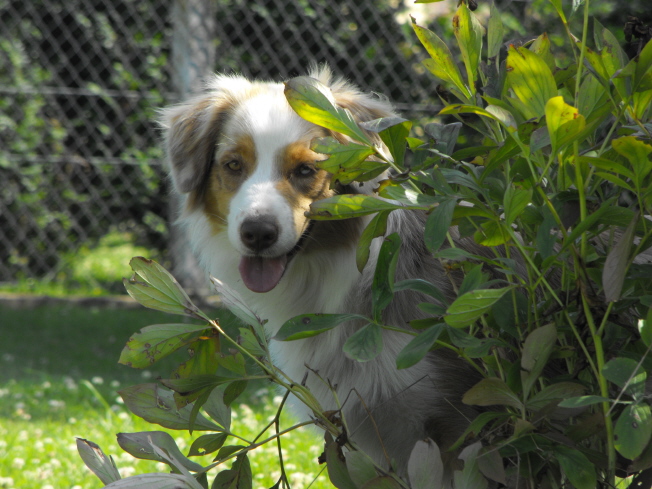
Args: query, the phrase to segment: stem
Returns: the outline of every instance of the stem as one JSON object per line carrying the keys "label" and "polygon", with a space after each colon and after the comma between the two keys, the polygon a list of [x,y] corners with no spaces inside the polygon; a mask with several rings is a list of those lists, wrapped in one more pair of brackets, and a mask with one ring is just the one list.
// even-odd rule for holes
{"label": "stem", "polygon": [[231,459],[236,457],[241,454],[255,449],[266,444],[267,443],[301,427],[314,424],[313,420],[301,422],[271,436],[264,440],[257,443],[254,443],[242,449],[215,463],[211,464],[203,469],[204,472],[224,463]]}
{"label": "stem", "polygon": [[[607,379],[601,374],[605,363],[605,358],[602,337],[598,334],[589,305],[583,292],[582,294],[582,304],[589,328],[594,342],[597,371],[597,379],[599,384],[601,397],[609,398]],[[611,485],[615,484],[616,453],[614,439],[614,429],[610,411],[610,404],[605,401],[602,405],[604,415],[606,435],[608,465],[607,470],[607,480]]]}

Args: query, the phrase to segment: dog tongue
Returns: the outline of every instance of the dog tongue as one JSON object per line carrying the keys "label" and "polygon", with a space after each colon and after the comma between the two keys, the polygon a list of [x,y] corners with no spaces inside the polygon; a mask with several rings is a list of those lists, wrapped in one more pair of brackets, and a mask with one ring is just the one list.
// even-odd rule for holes
{"label": "dog tongue", "polygon": [[239,265],[239,270],[242,278],[246,286],[251,290],[255,292],[262,293],[272,290],[279,282],[284,272],[287,261],[287,256],[283,256],[276,258],[266,258],[258,256],[251,257],[243,256]]}

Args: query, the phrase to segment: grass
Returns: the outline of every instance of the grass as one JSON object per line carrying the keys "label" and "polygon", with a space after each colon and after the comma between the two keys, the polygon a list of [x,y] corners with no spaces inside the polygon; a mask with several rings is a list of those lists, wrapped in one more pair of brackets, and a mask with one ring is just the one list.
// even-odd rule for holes
{"label": "grass", "polygon": [[130,259],[135,256],[145,256],[153,258],[152,251],[135,243],[135,237],[129,233],[112,230],[91,246],[84,244],[73,253],[62,254],[58,273],[54,277],[46,278],[37,278],[20,276],[10,283],[0,284],[0,292],[5,292],[63,297],[73,294],[87,296],[103,296],[123,293],[122,278],[132,275],[129,265]]}
{"label": "grass", "polygon": [[[117,393],[120,388],[168,375],[181,358],[164,359],[149,370],[136,370],[117,364],[120,351],[131,334],[145,325],[178,321],[178,318],[142,309],[132,310],[55,306],[18,310],[0,306],[0,488],[40,489],[101,487],[102,483],[84,465],[76,452],[75,437],[85,438],[99,444],[107,454],[112,455],[122,476],[168,470],[166,466],[151,461],[137,460],[121,450],[115,439],[115,433],[158,430],[168,431],[186,453],[196,435],[161,428],[134,416],[125,409]],[[315,460],[321,451],[319,434],[304,428],[284,438],[284,457],[292,488],[308,487],[322,470]],[[233,431],[252,440],[275,413],[275,393],[266,384],[251,385],[233,409]],[[272,487],[279,475],[276,444],[255,449],[251,456],[255,487]],[[324,474],[309,487],[318,488],[331,487]],[[282,417],[282,428],[291,426],[293,420],[286,413]],[[206,466],[210,461],[210,457],[195,459]]]}

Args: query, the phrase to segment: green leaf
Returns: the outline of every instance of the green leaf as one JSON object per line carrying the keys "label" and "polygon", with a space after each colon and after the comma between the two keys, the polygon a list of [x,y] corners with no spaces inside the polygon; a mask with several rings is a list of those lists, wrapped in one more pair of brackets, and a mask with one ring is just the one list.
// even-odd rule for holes
{"label": "green leaf", "polygon": [[[190,426],[192,407],[189,405],[177,410],[172,391],[160,388],[157,384],[149,383],[132,386],[122,389],[119,393],[128,409],[134,414],[148,421],[170,429],[188,430]],[[219,426],[199,414],[194,423],[194,430],[222,431]]]}
{"label": "green leaf", "polygon": [[223,399],[226,406],[229,406],[245,391],[248,384],[248,380],[237,380],[232,382],[227,385],[224,391]]}
{"label": "green leaf", "polygon": [[521,357],[521,368],[528,373],[523,381],[523,388],[524,396],[527,397],[530,390],[537,380],[547,362],[549,357],[553,350],[557,340],[557,332],[555,324],[550,324],[540,327],[532,331],[527,337],[524,342]]}
{"label": "green leaf", "polygon": [[180,378],[195,377],[206,375],[211,375],[218,369],[218,358],[220,347],[219,337],[215,335],[201,337],[189,346],[188,351],[190,354],[190,358],[181,364],[172,372],[171,376]]}
{"label": "green leaf", "polygon": [[348,473],[351,479],[357,487],[361,487],[365,483],[377,477],[377,473],[373,463],[367,455],[359,451],[348,451],[345,455],[346,465]]}
{"label": "green leaf", "polygon": [[478,264],[472,266],[470,270],[466,270],[463,281],[459,286],[458,295],[462,295],[473,290],[480,288],[486,280],[487,276],[482,273],[483,266],[482,264]]}
{"label": "green leaf", "polygon": [[562,96],[558,96],[549,99],[545,106],[546,120],[553,152],[557,152],[562,150],[567,146],[582,136],[582,132],[586,126],[586,122],[584,116],[580,114],[577,109],[565,103]]}
{"label": "green leaf", "polygon": [[632,180],[635,180],[635,176],[633,171],[625,167],[624,165],[614,161],[602,158],[590,156],[580,156],[578,160],[578,164],[587,164],[606,171],[613,172],[626,177]]}
{"label": "green leaf", "polygon": [[260,319],[246,303],[236,291],[230,288],[227,284],[216,278],[211,276],[210,280],[220,298],[223,305],[239,319],[252,327],[259,341],[266,345],[266,335]]}
{"label": "green leaf", "polygon": [[216,434],[209,434],[203,435],[194,440],[189,450],[188,456],[199,456],[213,453],[221,448],[228,437],[228,433],[218,433]]}
{"label": "green leaf", "polygon": [[554,447],[555,456],[559,462],[562,470],[570,482],[576,489],[594,489],[598,486],[594,466],[586,457],[583,453],[578,450],[562,445]]}
{"label": "green leaf", "polygon": [[128,477],[104,486],[110,489],[203,489],[201,485],[193,478],[180,474],[150,473]]}
{"label": "green leaf", "polygon": [[147,431],[135,433],[118,433],[117,440],[121,448],[133,456],[140,459],[157,461],[166,463],[178,471],[178,468],[167,459],[162,457],[155,451],[154,447],[158,447],[163,449],[176,460],[182,464],[187,470],[194,471],[199,471],[203,469],[201,465],[190,460],[182,454],[172,436],[166,432],[158,431]]}
{"label": "green leaf", "polygon": [[263,348],[258,341],[254,333],[250,329],[244,328],[239,328],[239,342],[241,346],[245,348],[248,352],[257,357],[261,357],[265,356],[265,352]]}
{"label": "green leaf", "polygon": [[606,379],[615,384],[629,394],[637,398],[645,395],[645,382],[648,375],[643,368],[634,359],[618,357],[610,360],[602,369],[602,374]]}
{"label": "green leaf", "polygon": [[[343,219],[359,217],[387,210],[394,210],[405,207],[369,195],[355,194],[347,194],[343,195],[338,195],[325,199],[314,202],[310,207],[310,211],[308,215],[309,219],[322,220]],[[421,208],[417,206],[413,208]]]}
{"label": "green leaf", "polygon": [[523,408],[523,404],[516,394],[507,386],[503,380],[491,377],[483,379],[466,392],[462,398],[462,402],[469,405],[486,406],[498,405],[503,406],[510,406],[520,410]]}
{"label": "green leaf", "polygon": [[499,289],[477,289],[467,293],[457,298],[449,307],[446,315],[444,319],[446,323],[453,327],[465,327],[469,326],[488,311],[494,303],[502,297],[511,288],[507,287]]}
{"label": "green leaf", "polygon": [[645,46],[638,55],[633,58],[620,72],[619,77],[632,76],[632,90],[634,93],[645,80],[649,81],[649,73],[652,68],[652,42],[648,41]]}
{"label": "green leaf", "polygon": [[203,406],[204,409],[207,414],[222,427],[225,432],[229,432],[231,424],[231,408],[225,404],[223,391],[221,387],[211,391],[206,401]]}
{"label": "green leaf", "polygon": [[334,174],[341,170],[354,168],[358,168],[362,162],[374,153],[373,149],[368,146],[354,143],[343,144],[331,137],[314,139],[311,144],[311,149],[317,153],[329,155],[328,159],[318,162],[317,166],[322,169]]}
{"label": "green leaf", "polygon": [[252,489],[252,480],[253,478],[250,463],[246,452],[237,456],[236,460],[232,465],[230,469],[220,472],[216,477],[210,489]]}
{"label": "green leaf", "polygon": [[486,477],[501,484],[506,485],[506,475],[502,457],[496,447],[490,446],[484,446],[477,457],[478,470]]}
{"label": "green leaf", "polygon": [[[433,141],[435,149],[446,155],[452,155],[459,138],[459,133],[463,123],[457,122],[444,124],[435,122],[432,122],[425,125],[424,131]],[[437,174],[433,173],[431,177],[435,178]]]}
{"label": "green leaf", "polygon": [[359,127],[349,111],[338,106],[330,89],[312,77],[300,76],[286,82],[284,91],[287,101],[297,114],[306,120],[317,125],[348,136],[369,146],[374,146],[367,136]]}
{"label": "green leaf", "polygon": [[424,239],[427,249],[432,253],[436,253],[442,245],[446,239],[448,231],[451,225],[453,217],[453,213],[457,204],[457,199],[446,199],[433,209],[426,221],[424,235]]}
{"label": "green leaf", "polygon": [[537,410],[542,409],[552,402],[566,400],[580,395],[585,391],[585,387],[580,384],[571,382],[557,382],[546,387],[529,399],[526,404],[528,409]]}
{"label": "green leaf", "polygon": [[596,235],[601,231],[600,224],[605,225],[616,225],[625,227],[630,223],[634,213],[631,209],[614,206],[614,199],[609,199],[601,204],[600,208],[578,223],[566,237],[560,251],[564,251],[568,246],[575,243],[582,233],[591,230],[591,235]]}
{"label": "green leaf", "polygon": [[87,467],[106,485],[121,479],[120,475],[112,457],[106,455],[97,444],[91,441],[77,437],[76,442],[78,453]]}
{"label": "green leaf", "polygon": [[369,481],[360,487],[360,489],[402,489],[403,487],[396,480],[396,479],[390,476],[379,476]]}
{"label": "green leaf", "polygon": [[453,30],[461,51],[463,61],[466,68],[468,85],[472,94],[475,93],[475,83],[478,77],[478,71],[482,49],[482,39],[484,30],[475,16],[470,10],[464,1],[462,2],[453,18]]}
{"label": "green leaf", "polygon": [[602,282],[606,301],[610,302],[619,300],[621,295],[626,273],[627,273],[632,246],[634,239],[636,226],[638,222],[638,213],[637,213],[623,234],[617,238],[618,241],[609,253],[605,261],[602,273]]}
{"label": "green leaf", "polygon": [[645,403],[628,405],[620,415],[616,423],[614,431],[615,435],[615,448],[621,455],[628,459],[633,460],[639,456],[648,444],[652,435],[652,417],[650,406]]}
{"label": "green leaf", "polygon": [[432,439],[428,438],[425,440],[418,440],[412,450],[408,462],[407,469],[411,489],[428,489],[441,487],[444,474],[444,468],[439,447]]}
{"label": "green leaf", "polygon": [[233,381],[235,378],[219,376],[208,374],[187,378],[182,378],[162,379],[158,380],[165,386],[182,395],[187,395],[193,392],[207,388],[214,387]]}
{"label": "green leaf", "polygon": [[[239,376],[244,377],[247,375],[244,356],[238,351],[231,350],[227,353],[216,353],[219,357],[219,366],[223,367]],[[248,331],[250,334],[252,333]]]}
{"label": "green leaf", "polygon": [[562,6],[562,0],[550,0],[551,3],[554,7],[564,24],[568,23],[567,22]]}
{"label": "green leaf", "polygon": [[291,341],[315,336],[331,329],[345,322],[354,320],[367,319],[363,316],[352,314],[305,314],[292,318],[285,322],[273,338],[278,341]]}
{"label": "green leaf", "polygon": [[455,450],[458,448],[469,439],[469,435],[473,436],[477,436],[487,424],[497,419],[505,419],[511,416],[509,413],[503,412],[487,411],[489,412],[483,412],[476,417],[469,425],[465,431],[455,442],[450,448],[449,450]]}
{"label": "green leaf", "polygon": [[551,52],[551,44],[548,36],[545,32],[537,37],[534,41],[530,46],[529,49],[541,57],[545,62],[552,72],[554,72],[556,68],[555,58]]}
{"label": "green leaf", "polygon": [[377,237],[384,236],[387,230],[387,220],[391,211],[383,211],[376,214],[371,220],[361,234],[356,249],[356,264],[359,272],[362,272],[368,261],[370,252],[370,248],[372,240]]}
{"label": "green leaf", "polygon": [[327,439],[325,452],[328,474],[331,483],[338,489],[357,489],[356,485],[349,474],[340,446],[331,439],[330,434]]}
{"label": "green leaf", "polygon": [[446,83],[454,85],[463,100],[471,98],[471,93],[462,80],[461,74],[446,43],[439,38],[436,34],[429,30],[418,25],[413,21],[412,26],[417,36],[431,58],[423,62],[424,66],[436,77],[440,79]]}
{"label": "green leaf", "polygon": [[521,104],[517,107],[526,119],[538,118],[544,115],[547,102],[553,97],[557,96],[557,88],[551,71],[543,59],[536,54],[526,48],[510,46],[507,58],[507,81]]}
{"label": "green leaf", "polygon": [[486,489],[488,486],[488,482],[480,472],[478,466],[477,460],[478,454],[482,447],[481,442],[477,442],[464,448],[458,457],[464,461],[464,466],[462,471],[454,471],[454,477],[455,487],[463,488]]}
{"label": "green leaf", "polygon": [[595,395],[589,395],[585,396],[572,397],[567,399],[562,400],[558,405],[559,407],[570,408],[576,408],[583,407],[605,402],[612,402],[609,398],[604,397]]}
{"label": "green leaf", "polygon": [[424,356],[428,353],[438,338],[445,324],[441,323],[428,328],[412,339],[398,354],[396,360],[396,365],[398,369],[402,369],[410,367],[422,360]]}
{"label": "green leaf", "polygon": [[487,58],[493,58],[498,56],[503,42],[504,33],[504,29],[500,13],[493,2],[490,4],[490,14],[487,31]]}
{"label": "green leaf", "polygon": [[174,314],[185,315],[201,319],[211,320],[195,306],[176,280],[171,274],[156,262],[142,257],[135,257],[129,262],[134,274],[131,279],[124,279],[123,283],[129,295],[142,305],[149,308]]}
{"label": "green leaf", "polygon": [[398,233],[393,233],[384,239],[379,251],[376,263],[376,267],[372,283],[372,312],[375,320],[379,321],[383,310],[389,305],[393,298],[393,289],[395,273],[401,245],[401,239]]}
{"label": "green leaf", "polygon": [[505,222],[509,227],[514,221],[523,211],[532,200],[532,189],[518,189],[509,184],[506,190],[503,201],[505,216]]}
{"label": "green leaf", "polygon": [[350,357],[359,362],[366,362],[371,360],[380,354],[383,348],[382,329],[378,324],[370,323],[358,330],[348,338],[343,347],[343,351]]}
{"label": "green leaf", "polygon": [[639,328],[639,332],[642,340],[648,348],[652,343],[652,307],[650,307],[645,320],[639,320],[638,324]]}
{"label": "green leaf", "polygon": [[435,285],[422,279],[407,279],[396,283],[395,283],[393,288],[394,292],[405,290],[413,290],[434,298],[442,304],[446,304],[448,302],[446,298]]}
{"label": "green leaf", "polygon": [[600,114],[600,110],[605,104],[609,103],[607,90],[595,76],[587,76],[581,84],[578,100],[578,111],[586,118],[590,118],[591,116]]}
{"label": "green leaf", "polygon": [[649,156],[652,151],[652,145],[647,144],[633,136],[625,136],[612,141],[612,145],[613,149],[623,156],[628,159],[632,167],[634,174],[634,183],[639,188],[644,185],[643,181],[648,174],[652,171],[652,165]]}
{"label": "green leaf", "polygon": [[182,347],[195,341],[201,333],[207,330],[207,325],[171,324],[153,325],[145,327],[131,337],[122,351],[120,356],[119,363],[135,368],[143,368],[148,367],[157,361]]}
{"label": "green leaf", "polygon": [[404,120],[404,121],[387,128],[380,132],[379,135],[389,150],[396,164],[402,168],[404,164],[404,158],[406,150],[406,139],[409,134],[412,125],[411,121]]}

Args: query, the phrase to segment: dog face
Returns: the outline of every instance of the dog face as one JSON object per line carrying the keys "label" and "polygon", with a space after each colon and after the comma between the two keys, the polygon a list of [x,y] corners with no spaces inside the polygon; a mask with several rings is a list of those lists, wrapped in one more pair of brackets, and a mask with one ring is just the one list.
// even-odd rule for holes
{"label": "dog face", "polygon": [[[328,136],[329,132],[302,119],[294,112],[285,99],[283,84],[252,82],[240,77],[217,76],[206,94],[183,104],[166,110],[163,115],[173,180],[177,191],[187,195],[185,212],[204,212],[213,234],[226,233],[230,244],[240,257],[238,268],[244,284],[253,292],[266,292],[274,288],[281,279],[290,261],[300,250],[329,243],[329,225],[314,226],[305,216],[312,202],[332,196],[338,189],[331,189],[329,174],[316,165],[327,157],[310,150],[310,143],[314,138]],[[341,81],[331,82],[329,73],[322,70],[314,75],[331,86],[336,101],[353,112],[361,120],[370,120],[392,114],[388,104],[361,94]],[[343,140],[343,135],[333,135]]]}

